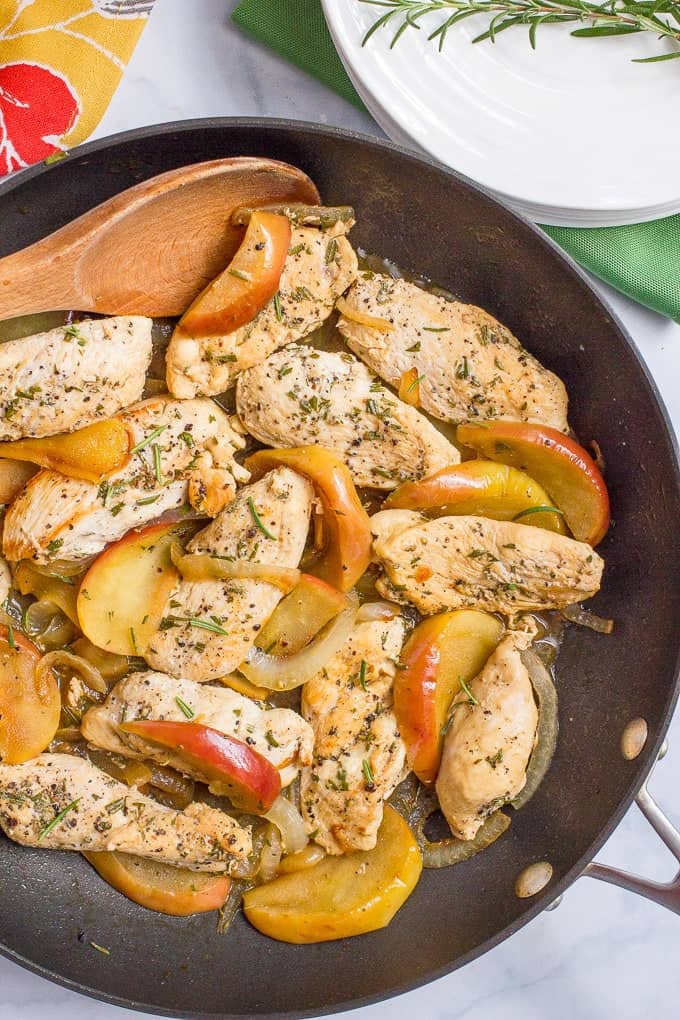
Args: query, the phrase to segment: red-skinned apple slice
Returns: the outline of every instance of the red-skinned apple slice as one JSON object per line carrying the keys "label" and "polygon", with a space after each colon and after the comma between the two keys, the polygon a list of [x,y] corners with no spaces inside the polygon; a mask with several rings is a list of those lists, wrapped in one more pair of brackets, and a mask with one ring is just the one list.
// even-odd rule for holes
{"label": "red-skinned apple slice", "polygon": [[401,667],[397,672],[394,685],[394,707],[400,731],[406,746],[408,760],[419,779],[426,784],[433,784],[438,772],[443,741],[443,730],[453,698],[461,690],[461,678],[467,684],[478,674],[500,639],[504,625],[495,617],[477,610],[459,610],[429,617],[416,626],[402,650]]}
{"label": "red-skinned apple slice", "polygon": [[460,464],[448,466],[428,477],[418,480],[405,482],[390,494],[383,504],[385,509],[409,509],[429,512],[436,516],[449,515],[463,515],[482,516],[498,520],[515,520],[564,534],[566,530],[561,511],[550,508],[550,498],[545,490],[527,474],[510,466],[492,461],[471,460]]}
{"label": "red-skinned apple slice", "polygon": [[567,523],[574,537],[595,546],[601,541],[608,529],[610,517],[609,497],[603,477],[587,451],[572,439],[556,430],[544,425],[504,421],[493,421],[476,424],[465,424],[458,427],[457,436],[460,443],[474,449],[485,457],[524,470],[547,490],[554,502],[563,512]]}
{"label": "red-skinned apple slice", "polygon": [[36,670],[41,656],[39,650],[29,641],[10,627],[0,626],[0,762],[6,764],[19,764],[29,760],[44,751],[53,738],[59,724],[61,708],[61,700],[57,682],[51,670]]}
{"label": "red-skinned apple slice", "polygon": [[123,852],[85,852],[84,856],[107,883],[135,902],[151,910],[175,916],[184,916],[218,909],[224,905],[231,886],[230,877],[219,874],[202,874],[124,853]]}
{"label": "red-skinned apple slice", "polygon": [[101,649],[121,655],[141,655],[159,626],[168,597],[180,578],[170,559],[170,545],[187,531],[188,524],[184,523],[157,523],[129,533],[98,556],[84,577],[78,594],[77,611],[81,629],[87,638]]}
{"label": "red-skinned apple slice", "polygon": [[245,464],[255,480],[273,468],[285,465],[307,477],[315,486],[324,510],[322,524],[325,546],[322,557],[309,567],[309,571],[343,592],[350,591],[370,564],[372,539],[369,518],[360,500],[348,469],[344,462],[331,451],[315,444],[293,448],[260,450],[248,457]]}
{"label": "red-skinned apple slice", "polygon": [[257,314],[276,294],[290,243],[291,231],[290,221],[286,216],[256,209],[252,214],[242,243],[228,267],[200,293],[178,323],[177,333],[191,336],[202,336],[231,333],[251,321]]}
{"label": "red-skinned apple slice", "polygon": [[124,731],[173,751],[177,756],[208,779],[211,785],[218,784],[220,791],[230,798],[236,809],[261,814],[269,810],[281,790],[280,776],[276,768],[258,752],[238,739],[196,722],[176,722],[164,720],[136,720],[121,725]]}

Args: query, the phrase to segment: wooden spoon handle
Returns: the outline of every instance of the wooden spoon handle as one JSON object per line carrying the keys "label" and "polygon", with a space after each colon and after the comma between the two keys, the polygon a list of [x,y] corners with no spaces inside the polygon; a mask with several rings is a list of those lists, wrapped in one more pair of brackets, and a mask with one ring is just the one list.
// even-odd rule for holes
{"label": "wooden spoon handle", "polygon": [[54,245],[42,241],[0,260],[0,320],[28,314],[54,310],[76,309],[81,307],[81,295],[75,279],[76,262],[75,253],[69,250],[55,251]]}

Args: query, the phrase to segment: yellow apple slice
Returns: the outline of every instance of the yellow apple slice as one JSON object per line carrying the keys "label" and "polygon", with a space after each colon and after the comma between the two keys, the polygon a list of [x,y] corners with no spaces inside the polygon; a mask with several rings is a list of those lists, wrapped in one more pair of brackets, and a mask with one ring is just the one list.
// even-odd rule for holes
{"label": "yellow apple slice", "polygon": [[159,523],[130,533],[106,549],[93,563],[83,579],[78,596],[77,609],[80,626],[86,637],[99,648],[121,655],[141,655],[159,626],[167,599],[178,581],[179,575],[171,560],[170,547],[186,529],[186,523]]}
{"label": "yellow apple slice", "polygon": [[123,852],[85,852],[84,856],[107,883],[135,902],[154,911],[176,916],[182,916],[219,909],[223,906],[229,892],[231,879],[223,874],[202,874],[124,853]]}
{"label": "yellow apple slice", "polygon": [[0,444],[0,457],[21,462],[28,462],[57,471],[66,476],[95,483],[99,482],[104,476],[122,468],[129,458],[130,442],[130,433],[124,422],[117,417],[97,422],[75,432],[39,438],[27,438]]}
{"label": "yellow apple slice", "polygon": [[369,932],[386,926],[413,891],[422,870],[422,857],[417,844],[407,824],[395,810],[387,805],[375,848],[342,856],[330,856],[303,870],[283,875],[266,884],[250,889],[244,896],[244,915],[262,933],[280,941],[302,944],[333,940]]}

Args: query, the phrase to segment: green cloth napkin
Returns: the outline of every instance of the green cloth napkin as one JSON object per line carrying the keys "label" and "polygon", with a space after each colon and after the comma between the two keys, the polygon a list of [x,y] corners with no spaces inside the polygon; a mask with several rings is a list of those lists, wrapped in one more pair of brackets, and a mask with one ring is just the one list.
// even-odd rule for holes
{"label": "green cloth napkin", "polygon": [[[542,226],[544,230],[582,265],[607,283],[642,304],[668,317],[680,321],[680,214],[651,222],[619,227],[585,228]],[[359,108],[364,108],[344,69],[330,37],[319,0],[241,0],[232,14],[233,21],[258,40],[307,71]]]}

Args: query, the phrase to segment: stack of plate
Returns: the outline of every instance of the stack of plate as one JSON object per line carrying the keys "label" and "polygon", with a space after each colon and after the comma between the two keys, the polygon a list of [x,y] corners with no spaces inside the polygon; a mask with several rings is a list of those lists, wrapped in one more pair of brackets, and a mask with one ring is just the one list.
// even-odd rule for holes
{"label": "stack of plate", "polygon": [[391,50],[390,43],[399,20],[381,29],[362,47],[363,35],[385,9],[351,0],[322,0],[328,25],[347,72],[373,117],[393,140],[417,148],[471,178],[536,222],[571,226],[607,226],[646,221],[680,212],[680,136],[677,129],[680,94],[680,60],[640,65],[631,60],[670,51],[673,46],[648,33],[601,38],[573,39],[568,26],[540,26],[533,51],[525,27],[515,27],[497,36],[495,45],[487,41],[472,45],[471,40],[487,27],[488,19],[473,16],[450,30],[442,51],[426,37],[446,18],[446,12],[424,16],[419,32],[408,28]]}

